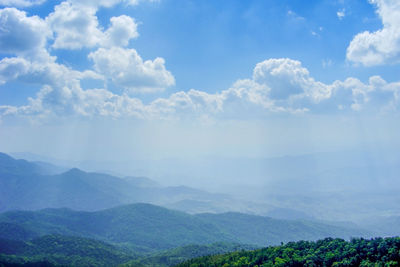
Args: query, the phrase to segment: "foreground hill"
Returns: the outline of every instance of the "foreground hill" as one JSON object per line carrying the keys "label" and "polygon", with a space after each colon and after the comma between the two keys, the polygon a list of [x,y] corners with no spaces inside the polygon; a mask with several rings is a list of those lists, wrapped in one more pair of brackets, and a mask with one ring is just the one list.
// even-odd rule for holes
{"label": "foreground hill", "polygon": [[0,214],[0,238],[23,240],[27,240],[50,234],[77,236],[97,239],[117,244],[129,246],[137,251],[153,251],[167,249],[190,244],[209,244],[222,241],[257,245],[262,246],[278,244],[290,240],[315,240],[327,237],[336,237],[349,238],[353,236],[364,236],[368,234],[357,229],[329,225],[321,223],[272,219],[272,218],[235,213],[191,215],[148,204],[132,204],[95,212],[74,211],[67,209],[47,209],[39,211],[11,211]]}
{"label": "foreground hill", "polygon": [[140,257],[137,259],[127,262],[122,266],[126,267],[160,267],[175,266],[175,265],[193,258],[209,255],[223,254],[229,252],[249,250],[255,249],[256,247],[248,245],[243,245],[232,243],[226,243],[221,242],[208,245],[189,245],[172,249],[166,251],[158,252],[152,254],[148,256]]}
{"label": "foreground hill", "polygon": [[129,261],[138,257],[135,253],[128,252],[114,246],[101,241],[85,238],[55,235],[48,235],[31,240],[28,242],[3,239],[0,239],[0,267],[3,263],[5,266],[29,264],[33,266],[50,266],[54,265],[75,266],[115,266]]}
{"label": "foreground hill", "polygon": [[14,240],[0,239],[0,266],[108,266],[163,267],[172,266],[193,258],[208,255],[221,254],[236,251],[255,249],[255,246],[248,246],[230,243],[217,243],[209,245],[190,245],[160,252],[148,255],[135,253],[131,250],[112,245],[104,242],[92,239],[78,237],[57,235],[48,235],[28,241],[18,241]]}
{"label": "foreground hill", "polygon": [[250,266],[400,266],[400,238],[396,238],[378,238],[370,240],[360,239],[353,239],[349,242],[341,239],[335,239],[329,238],[315,242],[299,241],[301,242],[291,242],[285,245],[276,247],[272,247],[251,251],[236,252],[222,255],[206,256],[201,258],[193,259],[178,265],[180,267],[204,267],[231,266],[245,267]]}

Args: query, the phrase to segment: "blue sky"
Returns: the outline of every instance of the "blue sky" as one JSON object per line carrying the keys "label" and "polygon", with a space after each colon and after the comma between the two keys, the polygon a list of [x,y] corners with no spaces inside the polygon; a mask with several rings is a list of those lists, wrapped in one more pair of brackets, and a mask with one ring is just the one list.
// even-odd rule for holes
{"label": "blue sky", "polygon": [[[87,127],[107,132],[110,124],[122,131],[110,130],[108,134],[92,133],[106,144],[104,151],[116,154],[135,149],[138,157],[147,147],[152,147],[149,157],[156,155],[168,156],[183,153],[218,154],[233,147],[232,155],[274,155],[347,148],[356,144],[389,145],[399,130],[392,125],[397,122],[400,93],[399,73],[400,69],[400,3],[394,0],[359,0],[315,1],[292,0],[246,1],[108,0],[94,1],[1,0],[0,21],[0,138],[0,149],[11,151],[25,151],[69,157],[59,151],[66,151],[65,147],[60,145],[57,151],[43,148],[48,139],[40,139],[45,135],[57,136],[60,140],[73,139],[77,142],[68,149],[72,151],[87,146],[88,155],[96,145],[87,140]],[[231,135],[228,142],[220,142],[224,135]],[[110,138],[118,138],[122,143],[110,142]],[[193,145],[204,139],[207,145]],[[376,131],[378,121],[382,131]],[[66,131],[74,135],[65,136]]]}

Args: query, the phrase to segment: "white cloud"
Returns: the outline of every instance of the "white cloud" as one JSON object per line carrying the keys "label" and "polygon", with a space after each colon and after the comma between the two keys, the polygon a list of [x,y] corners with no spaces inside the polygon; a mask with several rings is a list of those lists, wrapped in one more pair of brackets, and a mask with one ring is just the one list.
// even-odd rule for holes
{"label": "white cloud", "polygon": [[271,88],[271,92],[269,93],[269,97],[274,100],[286,100],[294,96],[306,96],[319,103],[320,101],[330,97],[331,89],[326,85],[313,79],[306,68],[302,67],[301,62],[286,58],[282,58],[280,59],[270,59],[257,64],[254,70],[253,79],[256,82],[260,84],[266,84]]}
{"label": "white cloud", "polygon": [[370,0],[371,3],[377,6],[377,12],[382,20],[383,28],[375,32],[371,32],[367,31],[357,34],[351,42],[347,50],[347,59],[353,62],[360,63],[366,66],[369,66],[400,62],[400,1],[394,0]]}
{"label": "white cloud", "polygon": [[127,46],[130,40],[139,36],[137,29],[137,25],[131,17],[124,15],[117,17],[113,17],[110,19],[111,25],[105,33],[105,38],[104,42],[105,46]]}
{"label": "white cloud", "polygon": [[10,81],[15,80],[26,83],[31,84],[48,85],[58,87],[66,86],[72,83],[78,83],[80,80],[89,78],[92,79],[104,79],[100,76],[92,71],[85,71],[83,72],[75,71],[53,61],[43,62],[45,61],[32,61],[19,57],[12,58],[3,58],[0,62],[0,84],[4,84]]}
{"label": "white cloud", "polygon": [[55,34],[55,40],[53,46],[54,48],[73,49],[79,49],[83,47],[93,47],[100,43],[103,39],[103,34],[99,27],[98,21],[96,15],[96,8],[80,5],[74,5],[66,1],[55,7],[55,11],[48,16],[46,20]]}
{"label": "white cloud", "polygon": [[34,50],[44,49],[46,42],[51,33],[46,24],[42,19],[37,16],[28,17],[25,12],[12,8],[0,9],[0,52],[4,53],[19,54],[25,54],[33,57],[36,53]]}
{"label": "white cloud", "polygon": [[131,17],[124,15],[110,18],[111,26],[104,32],[100,26],[96,14],[99,6],[111,6],[120,1],[66,1],[55,7],[54,12],[49,15],[46,20],[55,34],[55,40],[53,44],[53,48],[60,49],[80,49],[84,47],[90,47],[100,46],[104,47],[111,46],[126,46],[131,39],[138,37],[137,25]]}
{"label": "white cloud", "polygon": [[338,13],[336,13],[339,20],[342,20],[346,15],[346,11],[344,8],[338,11],[336,12]]}
{"label": "white cloud", "polygon": [[25,60],[22,58],[3,58],[0,62],[0,84],[4,84],[9,81],[17,79],[20,75],[22,75],[28,72],[29,67],[29,63]]}
{"label": "white cloud", "polygon": [[123,15],[110,18],[110,25],[105,32],[99,26],[96,13],[99,6],[111,6],[122,1],[71,1],[63,2],[55,7],[54,11],[44,20],[36,16],[28,17],[25,12],[12,8],[0,9],[0,52],[16,55],[18,57],[5,57],[0,62],[0,85],[12,80],[31,83],[44,84],[55,87],[54,81],[66,81],[70,76],[63,79],[62,75],[74,73],[74,75],[81,72],[74,72],[65,66],[56,63],[56,57],[52,57],[47,50],[47,41],[54,35],[53,48],[78,49],[85,47],[106,47],[111,49],[100,49],[90,54],[95,64],[95,69],[104,74],[117,85],[130,91],[151,92],[161,91],[175,83],[174,77],[165,67],[164,59],[158,58],[151,60],[143,61],[134,49],[123,49],[119,47],[128,45],[131,39],[138,37],[137,25],[133,18]]}
{"label": "white cloud", "polygon": [[[331,84],[324,84],[311,77],[307,69],[303,67],[299,61],[288,59],[270,59],[255,65],[252,79],[238,80],[231,88],[214,93],[209,93],[193,89],[174,93],[166,98],[159,98],[146,105],[139,99],[126,94],[118,95],[104,89],[95,89],[83,90],[80,85],[80,81],[86,77],[97,78],[93,72],[77,72],[55,63],[42,69],[42,82],[47,84],[40,91],[35,98],[30,98],[28,105],[19,107],[7,106],[0,106],[0,113],[4,116],[19,116],[37,119],[47,119],[73,116],[84,117],[138,118],[147,120],[160,119],[174,119],[235,118],[263,117],[270,113],[294,113],[315,112],[322,113],[349,112],[384,112],[397,110],[400,100],[400,83],[388,83],[378,76],[372,76],[366,84],[355,78],[349,78],[343,81],[336,81]],[[18,59],[9,59],[5,62],[20,70],[20,75],[14,78],[27,80],[40,67]],[[0,63],[0,77],[6,77],[8,70]],[[117,52],[128,53],[128,58],[135,54],[134,50],[121,49]],[[116,49],[102,50],[107,53]],[[111,63],[106,57],[106,66]],[[44,74],[51,71],[48,77]],[[117,77],[118,73],[111,73]],[[126,64],[133,64],[128,61]]]}
{"label": "white cloud", "polygon": [[118,47],[113,47],[108,49],[100,48],[96,51],[89,54],[89,58],[93,60],[94,64],[95,70],[112,80],[115,84],[133,92],[155,92],[164,90],[165,88],[175,84],[175,80],[172,74],[166,70],[164,59],[160,58],[144,61],[142,59],[134,49],[126,49]]}
{"label": "white cloud", "polygon": [[0,5],[2,6],[19,7],[27,7],[35,5],[40,5],[47,1],[45,0],[0,0]]}

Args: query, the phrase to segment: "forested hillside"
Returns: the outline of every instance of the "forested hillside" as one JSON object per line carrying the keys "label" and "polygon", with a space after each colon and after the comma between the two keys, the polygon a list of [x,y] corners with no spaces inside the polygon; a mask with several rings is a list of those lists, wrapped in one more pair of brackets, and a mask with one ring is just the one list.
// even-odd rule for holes
{"label": "forested hillside", "polygon": [[207,245],[191,245],[149,254],[141,253],[137,253],[133,250],[92,239],[78,237],[57,235],[48,235],[28,241],[20,241],[4,239],[0,239],[0,266],[87,266],[116,266],[121,265],[129,267],[138,266],[146,267],[155,266],[159,267],[164,266],[172,266],[189,259],[206,255],[220,254],[235,251],[240,251],[252,249],[256,247],[230,243],[218,243]]}
{"label": "forested hillside", "polygon": [[294,242],[279,246],[250,251],[235,252],[222,255],[206,256],[201,258],[193,259],[178,265],[180,267],[200,267],[235,266],[239,267],[256,266],[320,266],[400,266],[400,237],[395,238],[378,238],[369,240],[363,239],[353,239],[349,242],[342,239],[335,239],[329,238],[315,242],[304,241]]}
{"label": "forested hillside", "polygon": [[33,266],[41,265],[88,266],[114,266],[136,258],[139,256],[131,251],[126,251],[101,241],[86,238],[55,235],[48,235],[25,242],[5,239],[0,239],[0,266],[4,265],[8,266],[12,264],[19,265],[30,264]]}
{"label": "forested hillside", "polygon": [[148,252],[174,248],[180,246],[195,244],[209,244],[217,242],[231,242],[261,246],[276,245],[282,242],[301,240],[316,240],[327,237],[349,238],[355,236],[368,236],[367,232],[359,229],[337,226],[315,222],[281,220],[260,216],[256,216],[236,213],[192,215],[149,204],[131,204],[94,212],[75,211],[68,209],[46,209],[39,211],[11,211],[0,214],[0,238],[22,240],[27,240],[45,235],[54,234],[86,237],[131,247],[138,251]]}

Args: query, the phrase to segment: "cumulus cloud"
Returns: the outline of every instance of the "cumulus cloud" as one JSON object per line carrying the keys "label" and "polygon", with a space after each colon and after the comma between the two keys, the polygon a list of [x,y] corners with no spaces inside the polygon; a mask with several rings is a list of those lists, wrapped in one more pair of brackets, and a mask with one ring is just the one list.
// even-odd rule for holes
{"label": "cumulus cloud", "polygon": [[[206,117],[221,118],[262,117],[270,113],[300,113],[317,111],[332,112],[378,112],[390,110],[396,110],[399,103],[400,83],[390,83],[377,76],[372,76],[366,84],[356,78],[349,78],[343,81],[336,81],[331,84],[324,84],[312,78],[307,70],[297,61],[289,59],[270,59],[256,65],[252,78],[239,80],[233,84],[231,88],[214,93],[210,93],[193,89],[174,93],[166,98],[159,98],[145,105],[140,99],[125,94],[119,95],[104,89],[93,89],[83,90],[80,85],[80,80],[94,74],[89,72],[83,73],[60,67],[59,71],[66,75],[60,77],[61,82],[50,82],[42,88],[35,98],[30,98],[28,105],[19,107],[5,106],[0,107],[0,111],[3,116],[20,116],[32,118],[56,118],[70,116],[90,117],[103,116],[114,118],[136,118],[148,120],[163,119],[202,118]],[[21,67],[23,73],[29,73],[29,67]],[[15,64],[22,66],[26,63],[16,61]],[[121,50],[120,52],[135,53],[129,50]],[[284,93],[277,93],[280,89]],[[324,89],[315,88],[320,86]]]}
{"label": "cumulus cloud", "polygon": [[44,20],[43,20],[37,16],[28,17],[25,12],[12,8],[0,9],[0,52],[12,54],[21,54],[34,55],[35,51],[33,50],[43,49],[46,43],[47,38],[51,35],[51,33]]}
{"label": "cumulus cloud", "polygon": [[103,33],[98,27],[98,21],[96,15],[96,9],[90,6],[74,5],[71,3],[66,1],[55,7],[55,11],[48,16],[46,20],[54,32],[55,34],[55,40],[53,46],[54,48],[75,49],[79,49],[83,47],[93,47],[102,41]]}
{"label": "cumulus cloud", "polygon": [[269,97],[274,100],[286,100],[291,97],[298,96],[305,96],[310,98],[314,101],[317,102],[330,97],[331,91],[330,87],[320,82],[315,81],[310,75],[306,68],[302,67],[301,62],[286,58],[282,58],[280,59],[270,59],[257,64],[254,70],[253,79],[256,83],[268,85],[271,89]]}
{"label": "cumulus cloud", "polygon": [[117,17],[112,17],[110,20],[111,26],[104,32],[99,25],[98,19],[96,15],[97,10],[101,6],[107,7],[112,6],[121,1],[66,1],[55,7],[54,12],[49,15],[46,20],[55,34],[55,40],[53,44],[53,48],[60,49],[80,49],[86,47],[92,47],[99,46],[103,47],[114,46],[127,46],[131,39],[138,37],[137,24],[132,17],[124,15]]}
{"label": "cumulus cloud", "polygon": [[[0,84],[5,84],[11,81],[41,85],[41,90],[33,97],[28,99],[28,104],[23,106],[0,106],[0,116],[19,116],[31,118],[44,119],[73,116],[86,117],[104,116],[115,118],[127,117],[131,118],[150,119],[210,117],[221,118],[258,117],[271,113],[340,112],[350,112],[396,110],[400,100],[400,83],[390,83],[377,76],[372,76],[367,83],[354,78],[327,84],[314,79],[300,61],[287,58],[269,59],[257,64],[250,78],[237,80],[230,88],[213,93],[193,89],[174,93],[164,98],[158,98],[149,103],[144,103],[138,98],[130,96],[132,92],[158,92],[175,84],[175,77],[166,69],[164,59],[160,57],[150,60],[143,60],[135,49],[127,48],[131,40],[138,37],[137,24],[133,18],[125,15],[111,18],[107,29],[100,28],[96,13],[100,7],[109,7],[119,3],[135,4],[139,1],[105,0],[98,1],[86,0],[67,0],[56,6],[54,11],[45,20],[35,16],[28,16],[25,12],[12,8],[0,9],[0,52],[8,55],[0,60]],[[93,62],[93,70],[78,71],[57,62],[56,57],[50,55],[47,49],[48,44],[57,49],[70,49],[93,48],[87,58]],[[82,89],[81,82],[86,79],[96,79],[126,89],[121,95],[110,92],[107,87],[95,89]],[[383,6],[389,0],[375,0],[379,7]],[[382,11],[382,18],[387,17],[388,11]],[[389,25],[395,24],[395,18],[391,18]],[[47,44],[50,39],[53,43]]]}
{"label": "cumulus cloud", "polygon": [[57,73],[74,73],[70,70],[66,71],[67,67],[56,63],[57,58],[51,55],[47,49],[49,40],[53,40],[52,47],[56,49],[71,49],[94,48],[98,50],[91,53],[89,57],[93,60],[95,69],[106,77],[102,79],[114,82],[114,84],[130,91],[151,92],[161,91],[175,83],[174,77],[165,67],[165,61],[161,57],[153,60],[143,60],[134,49],[127,49],[121,48],[128,45],[130,40],[138,37],[137,24],[133,18],[123,15],[111,18],[109,27],[105,30],[100,27],[96,13],[99,7],[109,7],[118,3],[137,4],[137,1],[89,1],[79,1],[71,0],[60,3],[46,19],[42,19],[37,16],[29,16],[24,12],[14,8],[0,9],[0,52],[17,57],[4,57],[0,62],[0,85],[12,80],[55,86],[49,80],[62,80]]}
{"label": "cumulus cloud", "polygon": [[111,25],[105,33],[104,40],[104,46],[127,46],[130,40],[139,36],[137,29],[137,25],[131,17],[124,15],[117,17],[113,17],[110,19]]}
{"label": "cumulus cloud", "polygon": [[383,28],[375,32],[371,32],[367,31],[357,34],[351,42],[347,50],[347,59],[353,62],[362,64],[366,66],[370,66],[391,63],[396,63],[400,61],[400,2],[396,0],[370,0],[370,3],[377,5],[377,12],[381,19],[382,20]]}
{"label": "cumulus cloud", "polygon": [[61,64],[59,64],[53,61],[44,62],[32,61],[19,57],[12,58],[3,58],[0,62],[0,84],[4,84],[10,81],[16,80],[30,84],[48,85],[55,86],[64,86],[70,83],[74,83],[79,80],[86,79],[95,79],[102,80],[102,76],[92,71],[86,71],[82,72],[73,70]]}
{"label": "cumulus cloud", "polygon": [[108,77],[117,85],[134,92],[152,92],[161,91],[170,86],[174,85],[175,81],[173,76],[170,72],[166,70],[164,59],[160,58],[144,61],[134,49],[128,49],[117,47],[113,47],[108,49],[104,48],[100,48],[96,51],[89,54],[89,57],[94,63],[95,70],[107,77]]}
{"label": "cumulus cloud", "polygon": [[40,5],[47,1],[45,0],[0,0],[0,5],[3,6],[21,7],[27,7],[35,5]]}

